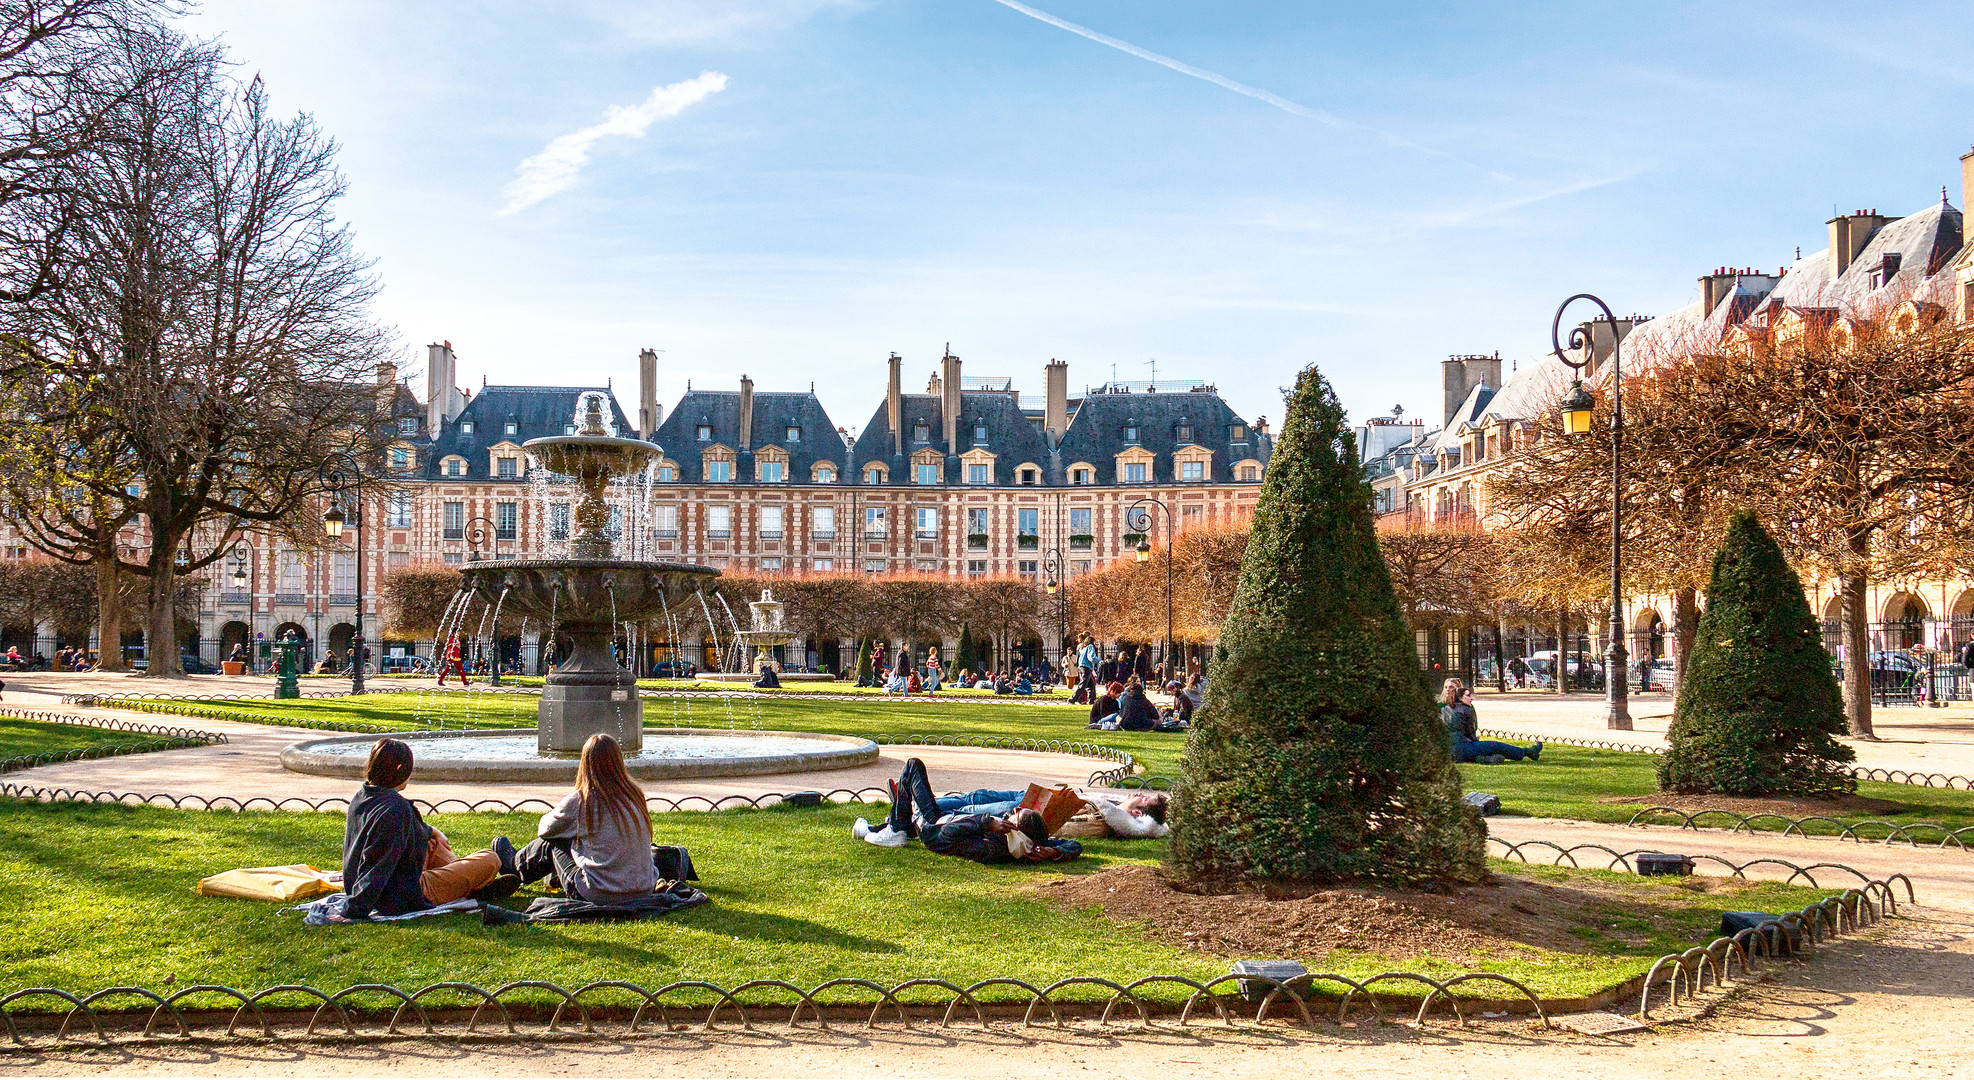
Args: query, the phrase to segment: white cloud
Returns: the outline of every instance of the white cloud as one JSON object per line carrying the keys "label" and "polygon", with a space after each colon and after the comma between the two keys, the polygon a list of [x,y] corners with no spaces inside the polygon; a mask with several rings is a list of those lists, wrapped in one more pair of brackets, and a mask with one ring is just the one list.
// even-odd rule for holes
{"label": "white cloud", "polygon": [[687,108],[724,89],[729,81],[725,74],[709,71],[690,79],[655,88],[643,102],[633,106],[611,106],[600,122],[553,139],[541,152],[520,162],[515,178],[505,188],[507,203],[500,212],[504,216],[527,208],[574,185],[596,142],[607,137],[642,138],[655,121],[676,116]]}

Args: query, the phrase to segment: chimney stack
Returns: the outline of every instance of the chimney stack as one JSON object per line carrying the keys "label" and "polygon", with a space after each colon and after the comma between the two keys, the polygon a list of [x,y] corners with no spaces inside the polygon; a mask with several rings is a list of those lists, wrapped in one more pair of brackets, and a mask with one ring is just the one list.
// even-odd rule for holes
{"label": "chimney stack", "polygon": [[657,355],[654,350],[645,347],[639,354],[640,389],[639,398],[639,437],[649,442],[656,428],[663,422],[656,395]]}
{"label": "chimney stack", "polygon": [[456,387],[456,356],[449,341],[428,345],[427,376],[428,385],[426,433],[436,438],[446,422],[456,418],[464,407],[464,400]]}
{"label": "chimney stack", "polygon": [[1874,211],[1860,210],[1851,215],[1835,217],[1828,222],[1830,237],[1830,276],[1834,279],[1846,270],[1888,219]]}
{"label": "chimney stack", "polygon": [[958,436],[961,407],[961,359],[952,354],[948,343],[941,367],[941,408],[944,424],[944,435],[949,454],[959,453]]}
{"label": "chimney stack", "polygon": [[902,454],[904,445],[901,426],[902,396],[901,380],[902,376],[902,358],[894,351],[889,358],[889,370],[887,400],[887,417],[894,447],[894,454]]}
{"label": "chimney stack", "polygon": [[739,451],[751,451],[751,439],[753,428],[753,382],[749,376],[742,374],[740,382],[739,405]]}
{"label": "chimney stack", "polygon": [[381,388],[390,388],[396,384],[398,367],[393,361],[380,361],[376,367],[376,385]]}
{"label": "chimney stack", "polygon": [[1703,318],[1710,315],[1718,305],[1731,291],[1738,274],[1722,266],[1711,274],[1698,278]]}
{"label": "chimney stack", "polygon": [[1052,358],[1045,368],[1046,395],[1045,400],[1044,427],[1052,446],[1059,443],[1066,431],[1068,421],[1067,412],[1067,363]]}
{"label": "chimney stack", "polygon": [[1491,356],[1474,355],[1449,357],[1442,365],[1443,382],[1444,422],[1450,424],[1455,414],[1476,386],[1485,385],[1498,389],[1501,384],[1501,361],[1498,354]]}
{"label": "chimney stack", "polygon": [[1963,200],[1962,207],[1963,213],[1967,210],[1970,198],[1974,198],[1974,149],[1970,149],[1968,153],[1961,156],[1960,160],[1961,164],[1963,189]]}

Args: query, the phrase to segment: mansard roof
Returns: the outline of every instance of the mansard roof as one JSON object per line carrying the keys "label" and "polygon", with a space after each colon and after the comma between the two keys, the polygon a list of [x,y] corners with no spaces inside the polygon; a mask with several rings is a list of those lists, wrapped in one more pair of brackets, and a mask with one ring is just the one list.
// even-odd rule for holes
{"label": "mansard roof", "polygon": [[[964,479],[957,456],[980,446],[996,456],[996,484],[1011,484],[1015,478],[1008,470],[1030,461],[1041,468],[1040,483],[1053,484],[1060,479],[1051,474],[1048,444],[1033,420],[1024,413],[1013,393],[961,391],[955,447],[949,449],[944,442],[944,407],[940,395],[913,394],[901,395],[900,424],[904,434],[902,454],[896,450],[889,423],[888,403],[881,401],[855,444],[855,459],[859,474],[870,461],[885,464],[894,483],[908,483],[911,454],[929,447],[944,454],[942,473],[947,483],[959,483]],[[912,434],[918,425],[925,425],[928,440],[915,442]],[[975,442],[975,427],[986,427],[985,442]]]}
{"label": "mansard roof", "polygon": [[[750,445],[742,445],[740,392],[691,390],[681,397],[652,438],[679,467],[682,483],[703,482],[702,448],[717,444],[738,450],[740,459],[739,478],[752,480],[752,453],[764,446],[777,446],[789,453],[788,483],[809,483],[813,466],[824,459],[837,464],[840,483],[845,459],[843,439],[814,392],[753,392]],[[799,427],[799,439],[788,441],[787,428]],[[700,441],[697,428],[710,427],[710,438]]]}
{"label": "mansard roof", "polygon": [[[462,479],[442,476],[440,465],[445,458],[456,455],[465,458],[467,470],[464,479],[490,480],[490,448],[502,442],[522,443],[535,438],[564,434],[568,425],[575,423],[579,400],[587,394],[601,394],[607,401],[612,434],[635,437],[636,429],[630,424],[609,387],[486,386],[470,399],[459,416],[443,425],[443,430],[425,442],[418,474],[427,479]],[[511,421],[517,425],[516,435],[506,434],[506,424]],[[472,431],[464,430],[470,420]]]}
{"label": "mansard roof", "polygon": [[[1273,440],[1257,432],[1215,392],[1186,392],[1168,393],[1103,393],[1084,396],[1057,449],[1062,469],[1080,460],[1099,467],[1099,482],[1115,482],[1107,468],[1119,454],[1134,444],[1157,455],[1151,483],[1175,482],[1172,453],[1181,448],[1176,432],[1182,421],[1193,427],[1193,443],[1213,453],[1208,481],[1232,480],[1231,464],[1251,458],[1266,463]],[[1125,429],[1135,423],[1139,430],[1136,444],[1126,442]],[[1234,425],[1242,427],[1243,439],[1234,442],[1230,433]],[[1051,482],[1062,482],[1062,476],[1051,476]]]}

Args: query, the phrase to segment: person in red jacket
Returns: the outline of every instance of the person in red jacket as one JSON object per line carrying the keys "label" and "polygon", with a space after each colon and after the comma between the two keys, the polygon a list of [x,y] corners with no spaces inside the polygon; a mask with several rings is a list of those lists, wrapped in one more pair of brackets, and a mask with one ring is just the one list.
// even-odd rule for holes
{"label": "person in red jacket", "polygon": [[448,672],[456,672],[462,686],[470,685],[463,663],[461,646],[456,632],[448,641],[439,673],[438,685],[443,686]]}

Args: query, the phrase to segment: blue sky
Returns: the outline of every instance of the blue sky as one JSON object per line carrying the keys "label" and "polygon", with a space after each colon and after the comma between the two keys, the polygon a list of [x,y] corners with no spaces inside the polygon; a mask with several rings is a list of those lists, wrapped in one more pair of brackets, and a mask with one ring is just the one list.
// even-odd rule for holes
{"label": "blue sky", "polygon": [[687,384],[728,389],[746,372],[764,389],[816,388],[839,425],[861,426],[881,396],[887,354],[903,354],[908,389],[920,389],[948,340],[971,375],[1004,375],[1037,394],[1048,358],[1068,360],[1073,386],[1160,375],[1214,381],[1240,412],[1280,420],[1279,388],[1317,362],[1359,420],[1392,407],[1438,420],[1438,361],[1450,353],[1494,352],[1523,363],[1543,352],[1555,303],[1575,290],[1596,291],[1621,313],[1663,313],[1690,301],[1698,275],[1722,264],[1773,268],[1820,247],[1833,206],[1909,213],[1948,193],[1961,206],[1958,157],[1974,140],[1974,7],[1962,5],[1408,4],[1044,0],[1028,7],[1225,80],[1212,82],[989,0],[482,0],[467,2],[206,0],[189,28],[225,37],[244,73],[261,72],[281,107],[312,112],[341,143],[351,192],[342,209],[386,282],[379,315],[400,329],[409,359],[438,338],[455,343],[464,381],[634,384],[638,348],[662,348],[660,398],[669,406]]}

